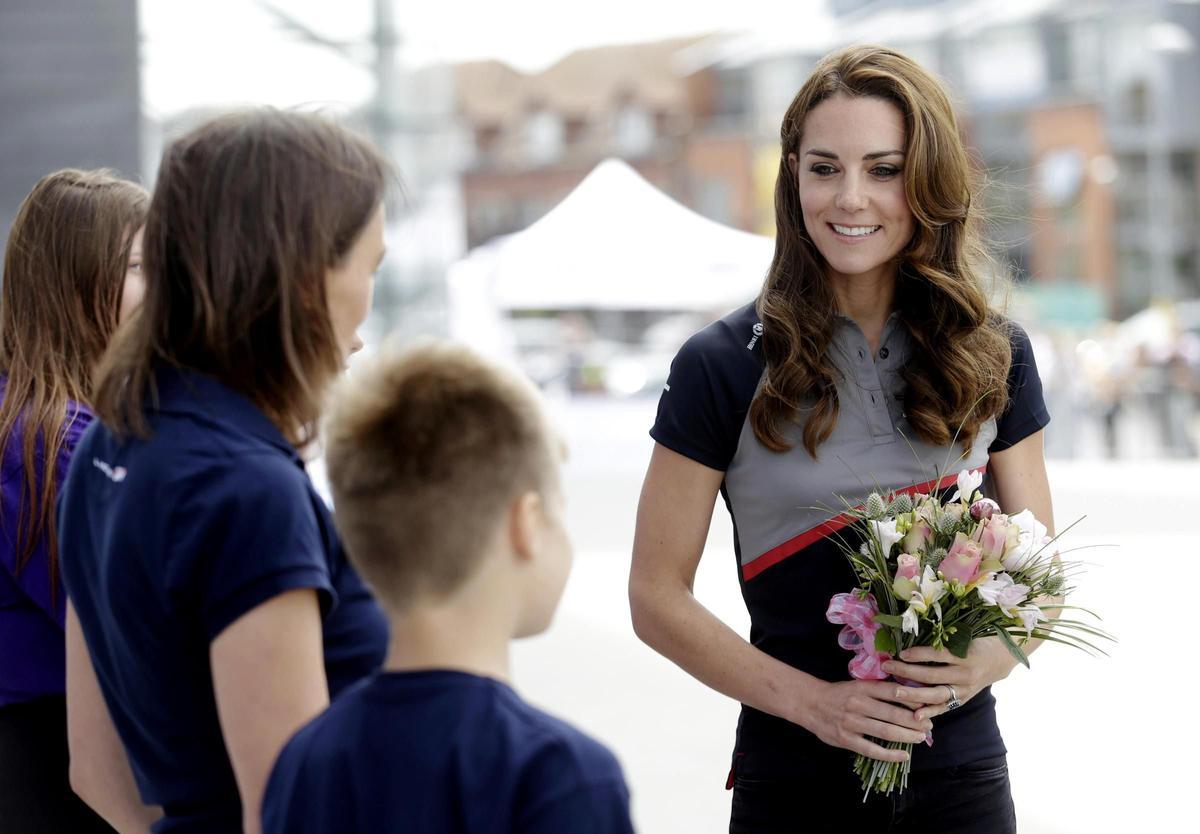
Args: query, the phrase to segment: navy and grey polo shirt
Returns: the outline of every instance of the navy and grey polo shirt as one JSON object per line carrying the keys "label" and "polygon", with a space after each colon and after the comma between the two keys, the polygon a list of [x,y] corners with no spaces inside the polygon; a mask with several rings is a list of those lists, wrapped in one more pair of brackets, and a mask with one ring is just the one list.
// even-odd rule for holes
{"label": "navy and grey polo shirt", "polygon": [[207,376],[164,370],[158,376],[158,406],[147,411],[151,437],[120,440],[97,420],[79,442],[63,489],[59,520],[59,541],[65,582],[83,630],[102,693],[128,755],[143,801],[165,809],[155,832],[242,832],[240,801],[217,715],[209,658],[210,644],[224,629],[250,610],[287,590],[312,588],[321,599],[326,670],[331,696],[378,669],[386,652],[387,624],[383,614],[344,556],[329,510],[314,489],[296,450],[253,403]]}
{"label": "navy and grey polo shirt", "polygon": [[[750,642],[768,654],[825,681],[849,680],[849,654],[836,644],[840,628],[824,619],[830,597],[858,585],[834,535],[847,536],[845,507],[861,504],[872,490],[903,490],[928,492],[953,485],[960,470],[985,468],[991,452],[1008,448],[1046,425],[1049,420],[1028,336],[1012,324],[1013,361],[1008,381],[1011,401],[1003,414],[982,424],[970,453],[963,458],[961,446],[934,446],[921,440],[905,420],[902,370],[912,348],[908,332],[895,314],[887,321],[876,356],[871,354],[865,337],[854,321],[839,315],[829,350],[836,371],[840,410],[836,426],[813,460],[802,445],[802,421],[784,433],[793,447],[786,453],[772,452],[759,443],[748,420],[749,408],[765,372],[759,319],[752,303],[701,330],[686,342],[674,360],[650,435],[661,445],[724,474],[720,492],[732,519],[741,590],[751,617]],[[802,727],[743,705],[734,759],[738,773],[766,776],[804,775],[852,755],[824,744]],[[984,691],[958,710],[935,719],[934,746],[916,748],[914,770],[958,765],[1005,753],[990,691]]]}

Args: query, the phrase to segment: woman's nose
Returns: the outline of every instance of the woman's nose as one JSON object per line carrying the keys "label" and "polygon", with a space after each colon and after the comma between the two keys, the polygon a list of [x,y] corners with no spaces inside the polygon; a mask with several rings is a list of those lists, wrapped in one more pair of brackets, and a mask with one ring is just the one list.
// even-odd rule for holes
{"label": "woman's nose", "polygon": [[839,210],[849,212],[856,212],[865,208],[867,203],[866,196],[859,184],[854,178],[847,177],[839,190],[835,200],[835,205]]}

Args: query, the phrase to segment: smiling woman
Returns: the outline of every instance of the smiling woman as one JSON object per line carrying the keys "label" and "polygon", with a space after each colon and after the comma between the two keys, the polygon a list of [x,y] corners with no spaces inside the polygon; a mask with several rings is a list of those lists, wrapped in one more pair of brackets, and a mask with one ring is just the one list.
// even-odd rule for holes
{"label": "smiling woman", "polygon": [[835,309],[859,322],[874,353],[886,317],[896,311],[914,338],[913,355],[905,370],[907,414],[920,438],[946,444],[956,434],[966,448],[986,419],[1002,410],[1006,400],[1003,382],[1011,358],[1004,324],[990,312],[980,273],[987,259],[978,235],[979,218],[972,211],[972,174],[952,107],[939,82],[906,58],[890,51],[858,46],[824,60],[792,102],[781,124],[782,151],[776,194],[777,249],[759,305],[767,333],[763,344],[772,370],[763,396],[756,398],[751,417],[757,436],[772,449],[785,448],[781,433],[803,391],[819,390],[804,435],[804,446],[812,455],[836,422],[840,404],[832,387],[833,365],[824,350],[836,323],[827,313]]}
{"label": "smiling woman", "polygon": [[788,153],[788,163],[800,193],[803,219],[815,245],[828,264],[828,272],[839,295],[865,290],[873,295],[888,278],[897,256],[911,238],[914,224],[901,177],[904,150],[872,150],[877,143],[892,148],[903,148],[905,132],[903,114],[887,100],[838,94],[815,107],[808,115],[803,146],[803,163],[796,153]]}
{"label": "smiling woman", "polygon": [[[730,830],[734,834],[837,831],[1007,834],[1015,830],[1015,816],[990,684],[1005,677],[1014,663],[996,639],[974,643],[968,658],[905,656],[884,668],[895,680],[849,680],[847,653],[825,615],[832,596],[858,584],[838,547],[845,536],[836,511],[866,500],[869,488],[932,493],[953,484],[958,471],[988,469],[987,491],[1005,506],[1051,517],[1040,432],[1048,420],[1027,335],[990,307],[984,287],[969,164],[952,108],[939,82],[911,60],[887,48],[849,47],[822,59],[795,98],[782,121],[774,258],[758,299],[691,337],[675,358],[651,435],[657,440],[640,501],[630,584],[631,609],[637,635],[706,684],[744,704],[727,787],[734,789]],[[752,626],[747,642],[698,604],[691,589],[719,491],[734,521],[734,553]],[[864,802],[850,753],[888,762],[906,759],[880,742],[921,742],[936,722],[937,746],[914,749],[910,791]]]}

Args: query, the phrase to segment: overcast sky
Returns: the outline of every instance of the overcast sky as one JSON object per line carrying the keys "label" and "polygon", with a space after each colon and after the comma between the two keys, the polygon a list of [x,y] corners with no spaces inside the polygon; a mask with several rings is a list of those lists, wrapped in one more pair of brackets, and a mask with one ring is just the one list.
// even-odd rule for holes
{"label": "overcast sky", "polygon": [[[194,106],[265,102],[282,106],[308,102],[357,104],[369,96],[373,86],[368,72],[334,50],[303,44],[297,36],[283,30],[257,0],[207,0],[203,3],[174,0],[140,0],[145,100],[150,113],[161,116]],[[647,40],[725,30],[771,30],[783,26],[803,27],[822,4],[820,0],[739,0],[735,2],[616,0],[584,5],[552,0],[441,0],[418,2],[395,0],[395,17],[404,45],[401,56],[412,63],[497,57],[527,71],[541,69],[574,49],[604,44]],[[273,4],[332,40],[361,44],[370,33],[374,0],[270,0]],[[369,61],[370,49],[360,49],[360,60]]]}

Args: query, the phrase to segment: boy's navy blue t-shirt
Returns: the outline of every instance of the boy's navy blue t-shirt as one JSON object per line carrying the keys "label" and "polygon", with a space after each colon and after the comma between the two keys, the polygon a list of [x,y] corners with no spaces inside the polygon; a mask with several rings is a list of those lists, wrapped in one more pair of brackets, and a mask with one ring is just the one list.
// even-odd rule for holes
{"label": "boy's navy blue t-shirt", "polygon": [[349,691],[290,741],[279,757],[267,788],[263,808],[263,834],[342,834],[376,832],[423,834],[623,834],[632,831],[628,792],[617,760],[605,747],[565,723],[527,705],[507,684],[457,671],[384,672]]}
{"label": "boy's navy blue t-shirt", "polygon": [[253,608],[290,589],[316,589],[321,602],[326,669],[331,695],[377,670],[387,649],[387,620],[345,558],[328,509],[314,488],[295,449],[253,403],[207,376],[165,370],[158,375],[157,405],[147,410],[150,438],[118,438],[97,420],[78,444],[62,493],[59,517],[59,540],[63,572],[109,712],[127,752],[142,799],[165,810],[155,832],[222,834],[242,831],[240,799],[217,715],[209,658],[210,644],[224,629]]}

